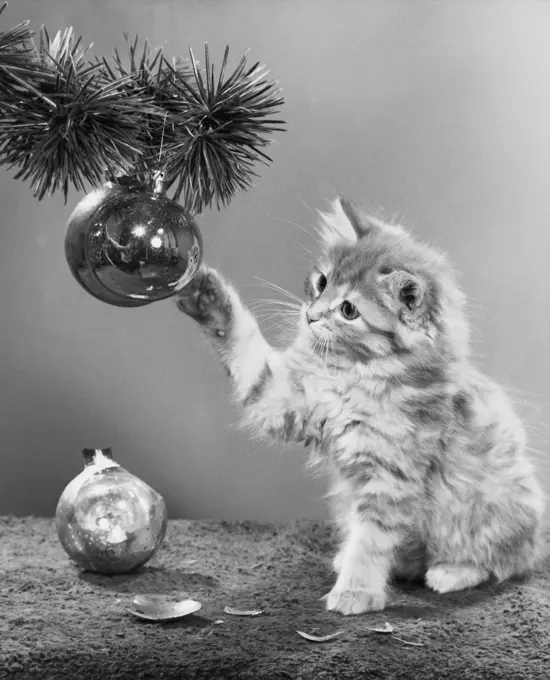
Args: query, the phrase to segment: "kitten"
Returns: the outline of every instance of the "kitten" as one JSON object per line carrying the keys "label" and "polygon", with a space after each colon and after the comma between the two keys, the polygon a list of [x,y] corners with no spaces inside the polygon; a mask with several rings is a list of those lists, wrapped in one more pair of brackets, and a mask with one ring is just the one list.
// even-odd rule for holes
{"label": "kitten", "polygon": [[306,293],[295,340],[284,351],[271,348],[233,287],[215,270],[203,265],[194,280],[180,293],[178,308],[197,321],[211,338],[233,383],[237,401],[242,405],[246,424],[268,436],[312,446],[314,458],[325,465],[332,483],[329,492],[342,542],[333,564],[338,578],[326,597],[326,608],[346,615],[385,609],[387,599],[386,586],[391,576],[410,580],[424,578],[427,586],[440,593],[470,588],[494,576],[498,581],[530,571],[536,558],[544,499],[525,449],[525,431],[502,389],[474,367],[469,358],[469,329],[464,310],[465,301],[445,256],[415,241],[405,230],[376,221],[345,199],[334,201],[332,214],[321,214],[322,255],[318,267],[306,278]]}

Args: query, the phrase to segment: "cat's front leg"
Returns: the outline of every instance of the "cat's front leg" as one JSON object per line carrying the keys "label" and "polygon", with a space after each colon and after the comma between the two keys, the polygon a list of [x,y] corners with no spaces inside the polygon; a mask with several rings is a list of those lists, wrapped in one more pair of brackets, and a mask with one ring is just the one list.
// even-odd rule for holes
{"label": "cat's front leg", "polygon": [[194,278],[179,294],[177,302],[179,309],[198,323],[211,340],[233,384],[236,399],[244,409],[246,424],[258,433],[286,441],[307,442],[311,436],[311,424],[307,422],[304,411],[300,407],[300,396],[299,391],[285,364],[285,355],[272,347],[264,338],[255,318],[245,306],[235,288],[222,277],[215,269],[202,265]]}
{"label": "cat's front leg", "polygon": [[386,607],[387,599],[386,588],[389,578],[393,551],[400,537],[390,532],[381,530],[378,525],[367,518],[354,513],[344,540],[333,564],[339,573],[333,589],[325,596],[327,610],[336,611],[344,615],[355,615],[373,611],[381,611]]}
{"label": "cat's front leg", "polygon": [[238,399],[245,402],[254,398],[255,393],[260,391],[270,369],[270,364],[274,358],[274,350],[263,337],[255,319],[242,302],[236,290],[213,268],[202,265],[194,278],[179,294],[176,304],[180,310],[199,323],[202,329],[211,339],[226,369],[233,380]]}
{"label": "cat's front leg", "polygon": [[338,576],[334,587],[326,597],[327,608],[347,615],[383,610],[387,602],[386,590],[396,553],[410,535],[415,518],[414,505],[419,492],[413,475],[407,468],[407,462],[392,448],[384,448],[380,438],[374,440],[371,430],[358,421],[352,421],[338,431],[332,431],[331,454],[333,465],[333,476],[330,494],[333,501],[333,510],[342,538],[340,549],[332,563]]}

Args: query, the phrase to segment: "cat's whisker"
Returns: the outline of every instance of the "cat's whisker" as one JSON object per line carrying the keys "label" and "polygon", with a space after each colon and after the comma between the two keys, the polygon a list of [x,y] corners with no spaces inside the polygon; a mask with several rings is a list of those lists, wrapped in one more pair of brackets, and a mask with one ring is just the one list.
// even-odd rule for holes
{"label": "cat's whisker", "polygon": [[503,385],[504,389],[514,401],[518,405],[532,410],[539,414],[546,412],[550,407],[550,402],[544,399],[542,395],[525,389],[511,386],[505,383],[500,383]]}
{"label": "cat's whisker", "polygon": [[275,328],[279,328],[283,333],[288,330],[289,330],[289,328],[287,324],[285,324],[285,319],[283,319],[283,322],[279,321],[277,321],[268,326],[264,331],[264,332],[268,332],[273,329]]}
{"label": "cat's whisker", "polygon": [[278,334],[276,340],[279,345],[283,345],[287,346],[293,342],[295,338],[296,332],[296,328],[292,328],[291,326],[287,326],[282,328]]}
{"label": "cat's whisker", "polygon": [[322,366],[326,369],[327,368],[328,358],[329,345],[331,341],[331,334],[329,333],[323,332],[316,335],[314,340],[313,347],[313,352],[320,358]]}
{"label": "cat's whisker", "polygon": [[278,289],[274,289],[278,292],[282,293],[288,297],[291,301],[293,301],[299,305],[303,305],[303,300],[289,291],[280,290]]}
{"label": "cat's whisker", "polygon": [[293,293],[272,282],[256,276],[256,279],[262,283],[259,284],[265,287],[270,288],[276,291],[281,293],[300,304],[303,304],[303,300],[299,297]]}
{"label": "cat's whisker", "polygon": [[318,241],[318,233],[316,229],[314,234],[308,229],[302,225],[298,223],[288,220],[284,218],[276,217],[275,220],[298,228],[301,230],[307,235],[314,240]]}
{"label": "cat's whisker", "polygon": [[254,316],[257,318],[261,318],[269,314],[275,314],[284,318],[287,317],[293,319],[298,319],[300,316],[299,310],[292,310],[277,308],[269,307],[271,308],[261,308],[254,312]]}
{"label": "cat's whisker", "polygon": [[319,336],[315,336],[313,347],[314,354],[318,355],[322,340]]}
{"label": "cat's whisker", "polygon": [[[548,450],[544,450],[544,451],[530,444],[526,444],[526,448],[535,453],[538,455],[546,457],[548,456]],[[544,460],[546,461],[541,461],[547,463],[550,467],[550,460]]]}
{"label": "cat's whisker", "polygon": [[537,427],[530,423],[526,423],[527,434],[527,438],[529,443],[534,442],[538,444],[542,445],[546,447],[550,450],[550,439],[548,431]]}
{"label": "cat's whisker", "polygon": [[274,329],[278,329],[277,330],[278,333],[281,325],[280,319],[279,321],[273,321],[267,325],[266,326],[263,322],[262,325],[262,333],[267,336],[268,336],[270,332]]}
{"label": "cat's whisker", "polygon": [[295,302],[273,299],[263,299],[252,301],[251,308],[257,308],[268,305],[273,305],[287,308],[297,310],[301,309],[301,305]]}
{"label": "cat's whisker", "polygon": [[327,336],[325,340],[325,353],[324,366],[325,370],[327,369],[328,357],[328,353],[330,340],[330,336]]}
{"label": "cat's whisker", "polygon": [[311,259],[305,255],[300,253],[298,253],[298,257],[305,262],[308,266],[309,267],[313,268],[317,267],[317,261],[315,261]]}
{"label": "cat's whisker", "polygon": [[322,362],[323,352],[324,340],[323,336],[318,338],[317,347],[317,353],[320,361]]}
{"label": "cat's whisker", "polygon": [[278,309],[282,311],[299,312],[302,310],[303,305],[293,302],[270,300],[265,301],[256,303],[255,306],[256,309],[260,309],[269,308]]}
{"label": "cat's whisker", "polygon": [[330,335],[327,333],[324,338],[324,350],[323,348],[324,356],[324,368],[326,371],[328,364],[328,355],[330,339]]}
{"label": "cat's whisker", "polygon": [[297,302],[291,301],[272,299],[259,299],[252,302],[248,307],[260,307],[270,305],[280,307],[290,308],[297,309],[301,306]]}
{"label": "cat's whisker", "polygon": [[319,222],[319,213],[313,210],[305,201],[300,195],[297,195],[298,198],[304,206],[311,214],[315,219],[315,221],[313,227],[318,234],[320,235],[321,231],[321,229],[317,226]]}
{"label": "cat's whisker", "polygon": [[330,342],[332,357],[332,364],[334,368],[338,368],[338,363],[336,355],[335,348],[334,338],[331,336]]}
{"label": "cat's whisker", "polygon": [[276,310],[267,310],[262,313],[256,314],[256,318],[263,321],[267,319],[274,318],[278,318],[290,320],[295,321],[299,319],[298,315],[291,316],[288,312],[283,312]]}
{"label": "cat's whisker", "polygon": [[302,244],[298,243],[297,246],[301,249],[305,251],[312,259],[311,260],[311,264],[315,266],[316,266],[319,261],[319,257],[311,250]]}
{"label": "cat's whisker", "polygon": [[258,320],[262,322],[263,323],[274,321],[278,319],[285,319],[286,317],[280,313],[269,313],[271,314],[261,315],[263,316],[258,316]]}
{"label": "cat's whisker", "polygon": [[267,318],[260,321],[264,331],[270,330],[276,326],[278,327],[279,332],[288,335],[292,329],[292,327],[286,319],[281,319]]}
{"label": "cat's whisker", "polygon": [[256,318],[261,320],[270,317],[276,318],[277,317],[291,321],[294,323],[301,317],[297,311],[276,309],[274,309],[267,309],[259,310],[255,315]]}

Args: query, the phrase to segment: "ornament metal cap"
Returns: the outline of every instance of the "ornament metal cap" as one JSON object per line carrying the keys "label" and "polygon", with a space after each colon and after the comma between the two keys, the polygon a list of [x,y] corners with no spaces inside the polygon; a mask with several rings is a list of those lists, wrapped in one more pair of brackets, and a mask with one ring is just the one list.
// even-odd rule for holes
{"label": "ornament metal cap", "polygon": [[82,451],[86,466],[87,465],[95,464],[94,463],[99,454],[100,455],[111,460],[113,460],[112,450],[111,447],[101,449],[85,448]]}

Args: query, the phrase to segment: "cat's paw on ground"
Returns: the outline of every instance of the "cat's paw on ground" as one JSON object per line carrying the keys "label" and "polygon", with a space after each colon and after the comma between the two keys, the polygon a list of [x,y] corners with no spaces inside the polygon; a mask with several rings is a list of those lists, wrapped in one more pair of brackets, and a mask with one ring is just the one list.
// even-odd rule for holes
{"label": "cat's paw on ground", "polygon": [[386,605],[386,597],[384,593],[374,593],[361,589],[342,589],[335,586],[325,597],[327,610],[338,612],[344,615],[357,615],[368,612],[381,611],[385,609]]}
{"label": "cat's paw on ground", "polygon": [[458,591],[474,587],[478,585],[489,578],[489,573],[483,569],[468,565],[464,565],[438,564],[427,570],[426,577],[426,583],[428,587],[441,594],[451,592]]}

